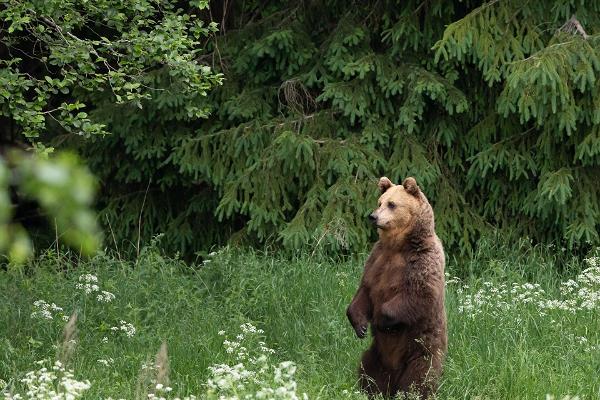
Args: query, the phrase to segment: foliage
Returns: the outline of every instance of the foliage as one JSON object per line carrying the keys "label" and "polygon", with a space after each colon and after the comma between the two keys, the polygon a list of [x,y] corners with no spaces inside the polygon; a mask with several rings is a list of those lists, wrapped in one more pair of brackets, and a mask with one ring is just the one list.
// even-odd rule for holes
{"label": "foliage", "polygon": [[[356,339],[343,311],[355,292],[363,264],[355,261],[338,262],[304,253],[294,259],[226,248],[210,256],[204,264],[191,267],[177,259],[166,258],[156,248],[144,248],[136,261],[122,261],[102,254],[73,263],[51,251],[31,263],[24,275],[15,270],[0,273],[0,392],[22,393],[25,385],[20,382],[38,359],[56,359],[54,346],[64,323],[61,317],[77,310],[79,336],[66,368],[74,370],[76,381],[91,381],[85,398],[149,398],[148,394],[169,398],[182,397],[192,393],[208,399],[207,390],[217,395],[255,395],[260,387],[266,390],[297,384],[297,394],[306,392],[309,399],[367,399],[357,391],[356,368],[368,341]],[[449,326],[449,350],[438,398],[544,399],[547,392],[558,396],[577,395],[582,399],[597,399],[600,389],[597,373],[600,363],[600,331],[591,328],[599,324],[600,290],[599,253],[590,253],[585,262],[561,249],[531,245],[527,240],[507,245],[497,238],[482,241],[478,252],[466,262],[448,264],[447,307]],[[284,360],[293,360],[297,368],[292,380],[275,372]],[[153,356],[164,341],[168,346],[168,364],[162,350]],[[105,290],[115,296],[108,302],[97,297]],[[37,311],[48,303],[52,320]],[[268,364],[246,362],[267,355]],[[148,391],[139,390],[140,381],[148,383]],[[583,302],[583,298],[594,301],[592,310]],[[89,292],[86,282],[93,282]]]}
{"label": "foliage", "polygon": [[[174,90],[159,92],[151,99],[141,99],[142,110],[116,106],[100,96],[96,99],[93,117],[113,133],[107,140],[79,141],[74,145],[87,155],[93,169],[106,182],[102,206],[118,238],[134,241],[163,231],[165,247],[188,253],[225,240],[283,244],[286,248],[342,251],[361,248],[375,237],[365,218],[375,203],[377,177],[386,175],[396,182],[414,175],[434,205],[438,231],[448,249],[467,251],[492,225],[540,240],[556,240],[570,247],[599,241],[600,202],[598,197],[600,106],[598,37],[600,4],[596,2],[537,2],[501,1],[481,2],[416,1],[340,2],[332,0],[301,2],[213,2],[210,15],[221,27],[199,56],[225,75],[224,84],[196,103]],[[191,119],[184,109],[191,104],[212,112],[206,120]],[[156,82],[166,82],[165,76],[155,73]]]}
{"label": "foliage", "polygon": [[[91,121],[87,113],[81,110],[86,107],[85,100],[89,93],[108,91],[110,96],[117,104],[130,103],[141,108],[141,101],[152,97],[152,93],[165,89],[153,85],[149,76],[152,71],[161,68],[168,70],[167,76],[177,82],[177,89],[182,96],[203,96],[218,78],[208,68],[195,61],[199,50],[199,40],[215,29],[215,23],[207,25],[192,12],[208,7],[207,1],[195,1],[187,13],[182,13],[173,1],[157,3],[145,1],[110,1],[92,2],[83,0],[53,1],[2,0],[0,33],[3,37],[0,49],[0,114],[17,125],[19,133],[27,137],[37,137],[45,130],[48,117],[68,133],[87,136],[104,132],[103,125]],[[205,111],[185,104],[183,109],[190,115],[203,116]]]}
{"label": "foliage", "polygon": [[11,151],[6,159],[0,156],[0,254],[6,254],[11,262],[21,263],[31,254],[32,246],[24,228],[12,219],[13,204],[10,198],[11,188],[22,197],[36,201],[40,208],[48,217],[51,228],[61,237],[55,237],[77,249],[84,254],[90,254],[97,249],[100,242],[100,234],[98,225],[91,207],[96,189],[96,182],[87,169],[82,166],[75,155],[68,153],[62,153],[54,157],[47,156],[34,156],[18,151]]}
{"label": "foliage", "polygon": [[[44,1],[16,0],[0,0],[0,143],[5,147],[35,148],[47,152],[53,149],[46,147],[53,138],[52,145],[60,144],[72,137],[92,138],[107,134],[106,125],[90,117],[98,103],[93,99],[102,98],[107,107],[113,106],[135,114],[154,94],[177,93],[178,112],[190,120],[206,116],[206,107],[197,102],[222,78],[199,60],[202,39],[215,30],[216,24],[206,22],[196,15],[207,7],[208,1],[190,1],[184,13],[176,1],[157,2],[142,0],[117,1],[57,0]],[[42,208],[53,210],[57,228],[65,227],[67,218],[74,219],[69,224],[78,226],[78,230],[66,232],[66,237],[79,234],[83,225],[92,226],[91,216],[70,208],[71,194],[62,199],[54,198],[48,203],[49,195],[39,196]],[[13,160],[16,169],[38,168],[61,170],[74,163],[66,160],[72,156],[64,156],[54,166],[51,159],[34,160],[37,152],[24,159],[30,164],[20,166]],[[90,204],[88,189],[90,183],[85,181],[80,189],[85,199],[77,200],[78,204]],[[37,183],[28,181],[25,175],[23,182],[30,192]],[[23,234],[15,237],[15,243],[24,243]],[[83,169],[72,176],[87,174]],[[78,185],[75,178],[67,183]],[[74,191],[76,187],[62,190]]]}
{"label": "foliage", "polygon": [[593,2],[576,5],[556,2],[549,15],[545,5],[533,6],[516,1],[504,3],[487,3],[473,10],[467,17],[450,25],[436,46],[436,57],[476,64],[485,84],[497,90],[492,102],[479,117],[482,122],[473,126],[470,135],[486,138],[481,149],[473,153],[467,176],[467,185],[489,196],[481,202],[486,215],[499,212],[531,221],[532,233],[547,231],[546,236],[555,235],[571,245],[585,241],[598,243],[600,214],[598,191],[593,188],[600,177],[597,134],[600,124],[600,88],[597,77],[600,67],[600,36],[587,34],[583,27],[597,33],[600,23],[597,17],[600,4]]}

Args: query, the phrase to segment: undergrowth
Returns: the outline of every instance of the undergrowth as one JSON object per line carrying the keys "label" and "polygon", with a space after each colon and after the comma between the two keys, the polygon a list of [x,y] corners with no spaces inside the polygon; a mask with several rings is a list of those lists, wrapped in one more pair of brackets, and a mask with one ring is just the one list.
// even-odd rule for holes
{"label": "undergrowth", "polygon": [[[246,250],[222,248],[195,266],[165,256],[150,246],[133,262],[102,254],[87,260],[76,260],[48,251],[26,267],[0,270],[0,388],[7,399],[29,398],[26,391],[43,390],[90,399],[188,398],[227,399],[259,398],[270,399],[363,399],[356,384],[356,372],[361,353],[370,343],[355,338],[344,312],[358,284],[365,255],[353,260],[330,260],[303,254],[292,259]],[[535,247],[523,241],[509,249],[482,242],[481,251],[465,262],[451,261],[447,268],[447,309],[449,324],[449,350],[438,399],[545,399],[548,394],[559,399],[569,395],[585,399],[600,398],[600,317],[600,260],[593,251],[583,261],[552,247]],[[70,317],[73,323],[67,340],[62,332]]]}

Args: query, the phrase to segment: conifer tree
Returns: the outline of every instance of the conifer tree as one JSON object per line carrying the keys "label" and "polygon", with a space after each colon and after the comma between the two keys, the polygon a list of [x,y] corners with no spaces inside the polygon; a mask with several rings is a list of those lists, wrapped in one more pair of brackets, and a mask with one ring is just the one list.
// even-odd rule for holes
{"label": "conifer tree", "polygon": [[[600,2],[453,1],[353,1],[318,0],[301,2],[214,2],[207,17],[219,22],[219,28],[199,57],[224,75],[224,84],[206,97],[191,99],[172,89],[143,100],[139,111],[110,104],[98,95],[94,115],[112,134],[109,138],[78,143],[105,182],[104,208],[124,238],[163,231],[170,247],[190,252],[224,238],[276,243],[291,249],[307,248],[336,251],[361,248],[375,237],[366,217],[375,203],[377,177],[385,174],[397,183],[407,176],[414,176],[434,205],[438,230],[447,248],[468,251],[480,236],[494,227],[541,240],[558,240],[573,246],[599,242],[600,118],[599,56]],[[211,112],[205,120],[185,112],[189,105]],[[157,72],[156,82],[168,82],[166,75]],[[142,211],[144,224],[137,226]]]}

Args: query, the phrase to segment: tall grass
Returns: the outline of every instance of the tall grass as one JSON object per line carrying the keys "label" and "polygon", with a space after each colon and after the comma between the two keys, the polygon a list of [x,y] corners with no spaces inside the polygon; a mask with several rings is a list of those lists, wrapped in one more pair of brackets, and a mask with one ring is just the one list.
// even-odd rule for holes
{"label": "tall grass", "polygon": [[[305,392],[310,399],[364,398],[357,393],[356,372],[361,353],[370,343],[356,339],[346,319],[344,311],[357,286],[362,268],[361,260],[330,261],[302,255],[292,260],[250,251],[220,250],[201,265],[190,266],[179,260],[166,258],[152,248],[144,250],[136,262],[127,262],[103,255],[74,263],[49,252],[24,269],[0,271],[0,374],[5,392],[22,390],[24,374],[36,368],[36,360],[55,360],[66,318],[77,312],[77,341],[68,365],[77,379],[91,381],[84,398],[135,398],[150,393],[140,389],[144,366],[150,366],[163,341],[168,347],[168,381],[171,396],[195,394],[199,398],[215,393],[215,365],[234,365],[234,353],[222,344],[225,337],[231,342],[240,331],[240,325],[248,323],[265,332],[254,335],[252,352],[262,346],[276,351],[268,356],[274,372],[281,361],[294,361],[298,396]],[[578,261],[559,249],[535,247],[523,242],[510,249],[483,242],[482,251],[466,262],[448,265],[447,308],[449,323],[449,351],[438,399],[545,399],[546,395],[576,395],[583,399],[600,399],[600,302],[587,308],[578,300],[570,308],[560,301],[579,298],[576,291],[569,292],[561,282],[579,282],[578,290],[585,285],[576,278],[592,261]],[[591,282],[587,292],[600,291],[600,275],[597,283]]]}

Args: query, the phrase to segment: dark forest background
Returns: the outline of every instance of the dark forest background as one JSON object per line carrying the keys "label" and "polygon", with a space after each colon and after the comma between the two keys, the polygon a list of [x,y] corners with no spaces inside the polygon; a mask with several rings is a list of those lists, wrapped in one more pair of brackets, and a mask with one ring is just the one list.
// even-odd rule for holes
{"label": "dark forest background", "polygon": [[[5,169],[24,180],[0,185],[10,192],[14,206],[10,226],[25,225],[40,242],[51,242],[59,233],[55,223],[42,222],[37,216],[71,211],[92,203],[87,197],[73,206],[55,199],[48,207],[42,182],[24,190],[25,174],[14,174],[26,159],[38,157],[52,164],[62,150],[77,154],[79,161],[62,161],[69,168],[85,165],[97,179],[96,211],[106,246],[134,252],[158,234],[157,242],[166,250],[192,256],[228,242],[339,254],[362,249],[376,237],[366,218],[375,203],[377,178],[384,175],[396,182],[414,175],[435,208],[438,235],[454,254],[470,254],[480,237],[493,234],[506,238],[528,237],[539,242],[555,242],[570,248],[587,248],[600,242],[600,1],[324,1],[112,1],[31,1],[1,0],[0,5],[0,132]],[[71,176],[59,186],[49,186],[61,193],[88,183],[74,183]],[[83,231],[95,230],[87,215],[78,226]]]}

